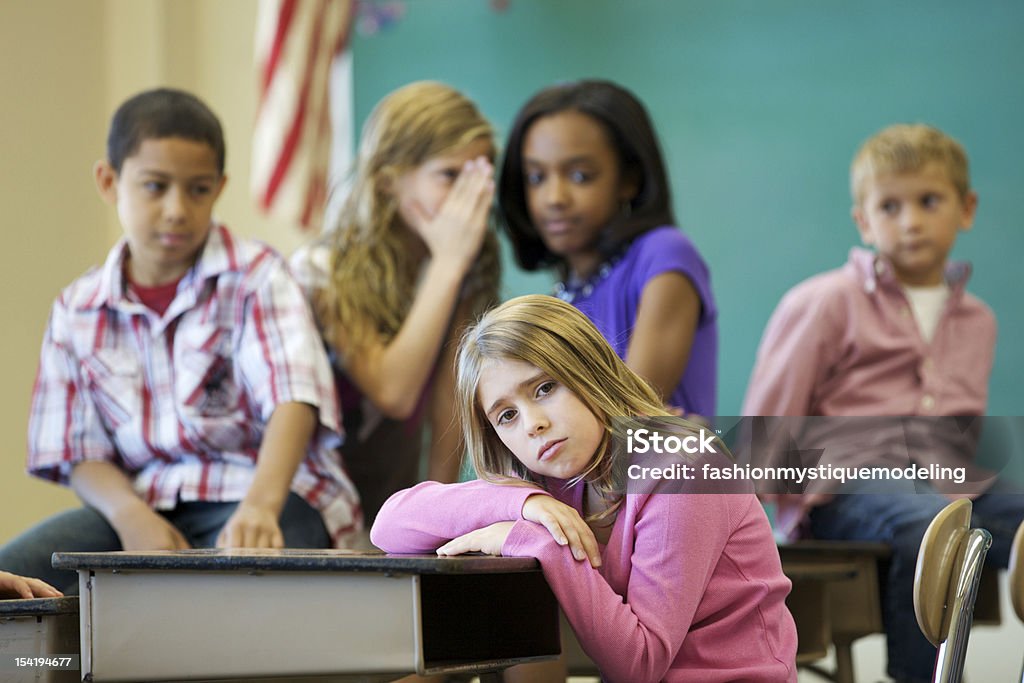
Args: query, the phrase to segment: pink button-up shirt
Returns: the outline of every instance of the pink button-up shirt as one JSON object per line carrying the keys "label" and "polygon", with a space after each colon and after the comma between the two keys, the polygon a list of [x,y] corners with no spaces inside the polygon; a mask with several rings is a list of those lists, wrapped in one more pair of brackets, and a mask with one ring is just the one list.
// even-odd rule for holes
{"label": "pink button-up shirt", "polygon": [[289,274],[282,258],[265,244],[237,240],[222,226],[215,226],[195,266],[182,278],[175,298],[162,316],[144,306],[128,291],[123,274],[126,242],[115,245],[103,267],[89,271],[66,288],[54,303],[43,344],[30,414],[28,472],[66,485],[75,464],[94,459],[114,463],[132,478],[136,492],[155,509],[171,509],[180,501],[241,501],[251,484],[266,422],[278,404],[299,401],[318,408],[319,429],[290,486],[320,512],[335,543],[341,545],[360,527],[357,497],[337,454],[341,431],[331,371],[302,291]]}
{"label": "pink button-up shirt", "polygon": [[854,248],[845,267],[815,276],[796,286],[784,296],[765,329],[743,407],[743,415],[896,416],[982,415],[985,411],[996,336],[996,322],[991,309],[964,289],[971,270],[967,263],[952,263],[947,269],[947,281],[951,291],[931,344],[922,339],[908,302],[888,262],[865,249]]}
{"label": "pink button-up shirt", "polygon": [[[792,288],[782,299],[764,331],[742,411],[747,416],[901,417],[979,416],[985,412],[996,337],[996,318],[985,304],[964,290],[971,271],[967,263],[950,263],[945,274],[950,293],[931,344],[922,338],[910,307],[890,264],[872,251],[854,247],[844,267],[815,276]],[[939,464],[965,464],[961,453],[950,450],[964,441],[941,439],[934,429],[952,428],[953,421],[856,420],[808,420],[805,427],[818,433],[805,436],[799,447],[824,447],[820,462],[844,466],[899,466],[922,461],[915,453]],[[987,485],[975,483],[970,491],[978,494]],[[804,505],[821,502],[824,498],[805,499]]]}

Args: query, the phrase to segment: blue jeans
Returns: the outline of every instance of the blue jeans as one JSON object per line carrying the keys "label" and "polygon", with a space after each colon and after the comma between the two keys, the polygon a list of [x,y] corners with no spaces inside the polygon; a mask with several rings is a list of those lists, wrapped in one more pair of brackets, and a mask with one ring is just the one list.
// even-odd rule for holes
{"label": "blue jeans", "polygon": [[[918,551],[925,532],[933,517],[950,502],[924,482],[874,481],[869,484],[872,493],[855,493],[864,486],[849,485],[829,503],[810,511],[811,532],[818,539],[885,542],[891,546],[892,556],[886,583],[883,587],[883,616],[887,639],[887,674],[898,681],[930,682],[937,650],[920,632],[913,607],[913,585]],[[1024,518],[1024,493],[1011,484],[997,482],[988,492],[973,501],[972,526],[987,529],[993,535],[993,544],[985,560],[990,567],[1007,568],[1013,535]]]}
{"label": "blue jeans", "polygon": [[[122,545],[115,531],[101,514],[88,506],[56,514],[26,531],[0,548],[0,569],[41,579],[70,595],[78,593],[77,572],[52,569],[51,564],[52,552],[101,552],[122,550]],[[236,509],[238,503],[189,502],[180,504],[173,510],[157,511],[180,531],[193,548],[213,548],[220,530]],[[327,548],[331,546],[330,538],[319,513],[301,497],[291,492],[279,519],[286,547],[299,548]]]}

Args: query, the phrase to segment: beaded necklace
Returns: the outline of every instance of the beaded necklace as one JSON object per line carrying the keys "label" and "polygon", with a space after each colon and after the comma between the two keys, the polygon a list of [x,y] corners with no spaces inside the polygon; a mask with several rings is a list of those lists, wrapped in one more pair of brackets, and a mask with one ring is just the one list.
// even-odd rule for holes
{"label": "beaded necklace", "polygon": [[614,254],[604,261],[589,277],[584,280],[571,277],[563,281],[558,281],[555,285],[554,296],[568,303],[572,304],[577,299],[581,297],[585,298],[591,295],[595,287],[606,279],[611,273],[614,267],[622,258],[627,249],[621,248]]}

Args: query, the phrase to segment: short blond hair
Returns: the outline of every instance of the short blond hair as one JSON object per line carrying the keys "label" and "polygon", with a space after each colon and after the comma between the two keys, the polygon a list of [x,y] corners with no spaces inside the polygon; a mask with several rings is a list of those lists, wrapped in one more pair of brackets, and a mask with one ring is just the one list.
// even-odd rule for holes
{"label": "short blond hair", "polygon": [[918,172],[927,164],[938,163],[944,168],[961,198],[965,198],[970,191],[968,158],[961,144],[937,128],[924,124],[895,124],[882,130],[866,140],[854,157],[850,171],[851,192],[854,203],[858,205],[864,200],[869,182],[883,174],[898,174]]}

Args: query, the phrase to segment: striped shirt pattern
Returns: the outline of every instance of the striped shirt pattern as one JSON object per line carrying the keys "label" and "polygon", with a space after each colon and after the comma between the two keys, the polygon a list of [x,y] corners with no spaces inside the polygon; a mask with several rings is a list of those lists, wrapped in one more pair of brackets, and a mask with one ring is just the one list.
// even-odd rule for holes
{"label": "striped shirt pattern", "polygon": [[276,406],[288,402],[302,402],[318,408],[320,426],[290,487],[320,512],[336,546],[342,547],[362,525],[357,496],[342,467],[337,448],[341,442],[340,414],[329,365],[303,294],[279,254],[261,243],[236,240],[224,226],[214,226],[196,264],[180,281],[176,296],[162,317],[142,304],[128,289],[122,270],[128,247],[124,240],[114,247],[102,268],[94,268],[66,288],[53,305],[42,348],[30,415],[28,470],[34,475],[67,485],[74,465],[87,460],[112,462],[132,478],[136,492],[155,509],[172,509],[180,501],[241,501],[250,486],[265,426]]}

